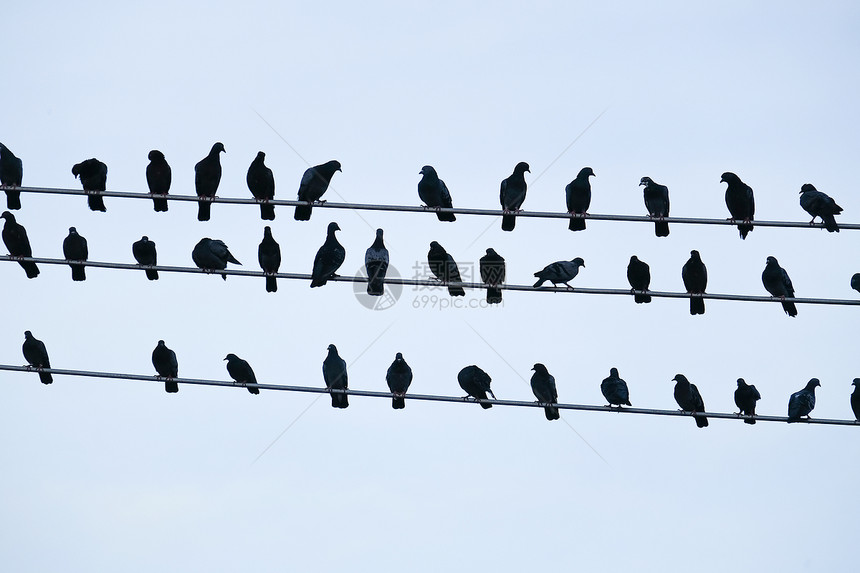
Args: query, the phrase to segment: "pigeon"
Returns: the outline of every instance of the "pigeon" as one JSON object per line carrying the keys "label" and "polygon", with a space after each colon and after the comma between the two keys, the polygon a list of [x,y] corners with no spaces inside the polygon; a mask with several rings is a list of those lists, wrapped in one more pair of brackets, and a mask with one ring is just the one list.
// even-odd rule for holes
{"label": "pigeon", "polygon": [[[472,397],[478,400],[488,400],[488,394],[495,400],[495,396],[490,388],[491,378],[484,370],[475,365],[471,365],[463,368],[458,374],[457,377],[459,385],[468,395],[464,398]],[[486,409],[492,408],[492,404],[484,402],[480,402],[481,408]]]}
{"label": "pigeon", "polygon": [[453,207],[450,193],[444,182],[439,178],[435,169],[431,166],[427,165],[422,168],[419,174],[424,175],[418,184],[418,190],[419,198],[425,203],[427,208],[437,208],[436,214],[439,221],[443,221],[452,222],[456,220],[454,213],[437,211],[439,207],[449,208]]}
{"label": "pigeon", "polygon": [[256,157],[252,162],[248,170],[246,179],[248,187],[255,199],[260,202],[261,216],[262,220],[275,220],[275,215],[274,206],[268,202],[274,198],[275,186],[274,179],[272,170],[264,164],[265,156],[265,152],[259,151]]}
{"label": "pigeon", "polygon": [[448,285],[449,296],[465,296],[465,291],[462,286],[461,278],[457,264],[451,255],[436,241],[431,241],[428,253],[428,262],[429,268],[435,277]]}
{"label": "pigeon", "polygon": [[687,293],[691,294],[690,301],[690,315],[705,314],[705,306],[704,299],[700,296],[694,296],[698,294],[704,294],[707,284],[707,271],[698,251],[692,249],[690,259],[686,262],[682,268],[682,277]]}
{"label": "pigeon", "polygon": [[[63,251],[65,259],[69,261],[86,261],[88,257],[87,241],[84,237],[78,234],[75,227],[69,227],[69,235],[63,240]],[[81,264],[70,264],[73,281],[86,281],[85,265]]]}
{"label": "pigeon", "polygon": [[210,221],[211,201],[215,198],[222,174],[222,168],[220,162],[220,152],[226,153],[224,146],[221,142],[216,142],[212,147],[208,155],[195,165],[195,183],[196,193],[198,197],[198,221]]}
{"label": "pigeon", "polygon": [[328,188],[331,180],[336,171],[342,171],[340,162],[333,160],[320,165],[309,168],[305,171],[301,180],[298,192],[298,201],[305,201],[309,204],[296,206],[294,217],[297,220],[305,221],[310,219],[312,212],[312,203],[317,202],[324,203],[321,198]]}
{"label": "pigeon", "polygon": [[[149,240],[147,236],[143,236],[141,239],[132,244],[132,252],[135,259],[141,266],[153,266],[157,265],[157,258],[156,245],[153,241]],[[146,277],[150,280],[158,280],[159,277],[157,269],[145,269]]]}
{"label": "pigeon", "polygon": [[697,426],[700,428],[708,426],[708,420],[705,416],[695,415],[696,412],[705,412],[705,405],[697,387],[693,384],[682,374],[677,374],[673,379],[676,383],[674,390],[674,396],[676,401],[683,411],[693,412]]}
{"label": "pigeon", "polygon": [[852,381],[852,385],[855,386],[853,393],[851,395],[850,401],[851,407],[857,421],[860,421],[860,378],[856,378]]}
{"label": "pigeon", "polygon": [[570,261],[558,261],[550,264],[534,274],[539,280],[532,286],[537,289],[546,281],[551,281],[554,287],[561,283],[566,285],[570,289],[574,289],[568,282],[577,276],[580,267],[585,267],[584,261],[581,257],[577,257]]}
{"label": "pigeon", "polygon": [[[556,384],[553,376],[548,373],[546,366],[540,363],[536,363],[532,368],[535,372],[532,376],[530,381],[532,390],[539,403],[546,404],[552,404],[557,403],[558,399]],[[560,419],[559,409],[555,406],[545,406],[545,415],[548,421]]]}
{"label": "pigeon", "polygon": [[[648,291],[650,284],[650,268],[648,264],[640,260],[634,254],[630,259],[627,269],[627,275],[628,281],[633,291]],[[647,294],[634,293],[634,300],[637,304],[642,303],[651,303],[651,296]]]}
{"label": "pigeon", "polygon": [[368,279],[366,290],[367,294],[373,296],[380,296],[384,294],[384,280],[387,273],[389,262],[389,253],[383,241],[383,229],[377,229],[375,239],[371,246],[366,250],[365,257],[365,267]]}
{"label": "pigeon", "polygon": [[253,371],[248,362],[240,358],[234,354],[230,353],[224,358],[227,362],[226,366],[229,374],[237,384],[245,385],[250,393],[257,395],[260,393],[259,388],[248,386],[248,384],[257,385],[257,380]]}
{"label": "pigeon", "polygon": [[77,164],[72,167],[72,173],[75,177],[80,179],[83,189],[88,196],[88,206],[93,211],[107,212],[102,195],[98,192],[106,190],[106,181],[108,168],[106,164],[93,157]]}
{"label": "pigeon", "polygon": [[172,171],[162,152],[158,150],[151,150],[148,155],[150,162],[146,168],[146,178],[150,193],[153,197],[154,210],[157,212],[164,212],[168,211],[168,202],[166,198],[162,197],[154,197],[157,195],[167,195],[171,185],[172,177]]}
{"label": "pigeon", "polygon": [[[323,376],[327,389],[348,390],[348,380],[346,363],[338,354],[337,349],[333,343],[327,346],[328,353],[323,362],[322,368]],[[331,393],[332,407],[344,409],[348,407],[348,393]]]}
{"label": "pigeon", "polygon": [[754,385],[748,385],[742,377],[737,380],[737,388],[734,394],[734,399],[735,403],[739,409],[738,415],[744,414],[753,417],[743,420],[748,424],[755,424],[756,420],[754,418],[755,414],[756,402],[761,399],[760,394]]}
{"label": "pigeon", "polygon": [[815,404],[815,387],[820,387],[820,381],[816,378],[812,378],[803,389],[791,395],[788,404],[788,423],[799,422],[805,415],[809,420],[809,415],[814,408]]}
{"label": "pigeon", "polygon": [[6,146],[0,143],[0,185],[6,188],[7,204],[8,209],[16,210],[21,208],[20,196],[20,192],[12,189],[22,186],[22,181],[23,169],[22,160],[14,155]]}
{"label": "pigeon", "polygon": [[[22,347],[23,354],[30,367],[37,368],[51,368],[49,357],[44,343],[34,337],[29,330],[24,332],[25,340]],[[46,385],[53,382],[52,374],[48,372],[39,372],[40,382]]]}
{"label": "pigeon", "polygon": [[178,377],[178,363],[176,355],[174,351],[166,347],[164,340],[159,340],[156,347],[152,353],[152,363],[159,377],[165,378],[165,391],[168,393],[177,393],[179,390],[178,385],[173,379]]}
{"label": "pigeon", "polygon": [[500,189],[500,202],[504,213],[502,217],[502,231],[511,231],[515,228],[516,220],[516,212],[520,211],[526,196],[527,186],[524,176],[524,172],[530,172],[529,164],[520,161],[515,167],[512,175],[502,181]]}
{"label": "pigeon", "polygon": [[[596,176],[591,167],[584,167],[579,172],[575,179],[568,184],[565,188],[566,202],[568,213],[572,215],[586,215],[591,201],[591,188],[589,177]],[[586,225],[585,218],[572,216],[569,223],[569,230],[573,231],[586,230]]]}
{"label": "pigeon", "polygon": [[313,288],[325,285],[329,279],[337,276],[336,272],[345,260],[345,249],[338,241],[334,233],[341,229],[336,222],[331,222],[328,226],[326,240],[320,248],[317,253],[314,261],[310,286]]}
{"label": "pigeon", "polygon": [[[217,271],[226,269],[227,263],[241,264],[230,252],[226,244],[220,240],[214,240],[207,237],[200,240],[195,246],[192,251],[192,259],[196,266],[207,272]],[[227,275],[222,272],[222,279],[226,281]]]}
{"label": "pigeon", "polygon": [[623,405],[632,406],[629,400],[629,392],[628,387],[625,381],[619,377],[618,370],[614,367],[610,369],[610,375],[601,382],[601,392],[609,404],[609,408],[614,404],[619,406]]}
{"label": "pigeon", "polygon": [[482,282],[487,285],[487,291],[486,300],[488,304],[497,304],[502,302],[502,290],[499,285],[505,284],[506,272],[505,259],[498,254],[494,249],[488,248],[485,255],[479,259],[479,269]]}
{"label": "pigeon", "polygon": [[842,213],[842,208],[830,197],[826,194],[817,190],[812,184],[807,183],[802,185],[800,193],[800,204],[803,209],[812,216],[811,225],[814,223],[816,217],[821,217],[825,228],[830,232],[840,232],[834,216]]}
{"label": "pigeon", "polygon": [[739,178],[736,174],[730,172],[726,172],[722,174],[720,182],[726,182],[728,185],[726,191],[725,198],[726,204],[731,215],[729,220],[733,221],[740,220],[744,223],[738,225],[739,232],[742,239],[746,238],[747,234],[753,230],[752,222],[754,218],[754,214],[755,208],[753,190]]}
{"label": "pigeon", "polygon": [[860,292],[860,273],[855,273],[852,277],[850,283],[851,288],[852,288],[857,291]]}
{"label": "pigeon", "polygon": [[405,408],[405,395],[412,381],[413,375],[410,367],[403,358],[402,353],[398,352],[395,359],[389,367],[386,376],[386,381],[390,390],[393,395],[392,402],[393,409],[401,409]]}
{"label": "pigeon", "polygon": [[266,276],[266,292],[277,292],[277,278],[273,275],[278,272],[281,262],[281,253],[279,245],[272,236],[271,226],[265,226],[263,238],[258,248],[258,260],[261,268],[268,276]]}
{"label": "pigeon", "polygon": [[[4,227],[2,231],[2,238],[11,257],[32,257],[32,252],[25,228],[17,222],[15,216],[8,211],[4,211],[0,216],[5,220]],[[25,261],[19,261],[20,266],[25,270],[27,278],[34,278],[38,276],[40,272],[35,262]]]}
{"label": "pigeon", "polygon": [[645,187],[643,191],[645,205],[650,217],[659,219],[655,223],[655,233],[657,237],[664,237],[669,235],[669,224],[661,219],[669,216],[670,208],[670,204],[668,187],[656,183],[651,178],[646,176],[641,178],[639,185]]}
{"label": "pigeon", "polygon": [[[792,298],[795,296],[794,290],[790,279],[786,271],[780,267],[775,257],[769,256],[766,260],[766,266],[762,274],[762,281],[765,288],[773,297],[778,297],[783,299],[787,297]],[[791,317],[797,316],[797,309],[794,302],[787,302],[783,300],[782,305],[785,312]]]}

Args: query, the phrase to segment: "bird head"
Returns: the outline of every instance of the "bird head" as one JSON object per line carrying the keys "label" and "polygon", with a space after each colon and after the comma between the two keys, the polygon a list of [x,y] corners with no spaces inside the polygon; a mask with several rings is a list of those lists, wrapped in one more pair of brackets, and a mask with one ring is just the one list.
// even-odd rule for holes
{"label": "bird head", "polygon": [[210,154],[217,154],[221,152],[227,153],[222,142],[216,142],[213,146],[210,152]]}
{"label": "bird head", "polygon": [[855,386],[860,386],[860,378],[856,378],[852,381],[852,385]]}
{"label": "bird head", "polygon": [[332,234],[336,231],[341,230],[339,226],[336,222],[331,222],[328,226],[328,234]]}
{"label": "bird head", "polygon": [[515,167],[514,172],[522,173],[526,172],[530,172],[530,168],[527,162],[519,162]]}
{"label": "bird head", "polygon": [[582,267],[585,267],[584,260],[580,257],[576,257],[571,261],[572,263]]}
{"label": "bird head", "polygon": [[700,260],[701,258],[699,252],[696,250],[691,250],[690,254],[692,259],[696,260]]}
{"label": "bird head", "polygon": [[817,189],[811,184],[807,183],[802,185],[800,192],[800,194],[802,194],[806,192],[817,191]]}
{"label": "bird head", "polygon": [[809,389],[814,390],[815,387],[819,387],[821,386],[820,382],[817,378],[813,378],[808,382],[807,387]]}
{"label": "bird head", "polygon": [[263,151],[259,151],[257,154],[256,158],[260,160],[261,161],[265,159],[265,154]]}
{"label": "bird head", "polygon": [[547,374],[548,372],[547,368],[541,363],[536,363],[531,370],[535,371],[536,373]]}
{"label": "bird head", "polygon": [[614,368],[614,367],[610,369],[610,375],[614,377],[618,377],[619,375],[617,368]]}
{"label": "bird head", "polygon": [[738,377],[737,382],[738,387],[743,387],[747,385],[744,379],[743,378],[739,378]]}
{"label": "bird head", "polygon": [[766,260],[766,264],[769,264],[778,265],[778,262],[776,258],[772,256],[768,256]]}
{"label": "bird head", "polygon": [[379,228],[376,231],[376,237],[380,239],[384,238],[383,237],[383,229]]}
{"label": "bird head", "polygon": [[72,234],[77,234],[77,232],[75,227],[70,227],[69,229],[69,233]]}
{"label": "bird head", "polygon": [[158,346],[163,346],[165,345],[165,341],[163,340],[159,340],[157,343]]}
{"label": "bird head", "polygon": [[585,167],[580,170],[580,171],[577,177],[578,178],[586,178],[592,176],[596,176],[591,167]]}
{"label": "bird head", "polygon": [[0,216],[1,217],[11,223],[15,223],[15,218],[13,214],[12,214],[8,211],[4,211]]}
{"label": "bird head", "polygon": [[227,354],[225,358],[223,360],[227,361],[231,361],[239,359],[238,358],[235,354],[229,353],[231,354]]}
{"label": "bird head", "polygon": [[161,160],[166,159],[164,155],[161,151],[157,150],[151,150],[148,155],[148,159],[151,161],[157,160]]}
{"label": "bird head", "polygon": [[149,241],[148,236],[144,235],[143,237],[142,235],[141,241],[143,241],[145,242]]}
{"label": "bird head", "polygon": [[419,174],[432,176],[436,176],[437,174],[434,167],[433,167],[429,165],[424,165],[419,172]]}
{"label": "bird head", "polygon": [[640,186],[647,186],[653,183],[653,180],[649,177],[645,176],[640,179],[639,187]]}
{"label": "bird head", "polygon": [[678,374],[671,380],[681,383],[687,383],[689,382],[687,378],[683,375],[682,374]]}
{"label": "bird head", "polygon": [[731,172],[724,172],[721,176],[720,182],[725,182],[731,184],[735,183],[740,181],[740,178],[735,174]]}
{"label": "bird head", "polygon": [[396,354],[396,358],[394,359],[401,361],[403,360],[403,356],[402,353],[398,352]]}
{"label": "bird head", "polygon": [[28,330],[24,332],[25,339],[29,339],[32,338],[32,334],[31,331]]}
{"label": "bird head", "polygon": [[328,351],[331,352],[337,353],[337,349],[335,345],[333,344],[329,344],[327,348]]}

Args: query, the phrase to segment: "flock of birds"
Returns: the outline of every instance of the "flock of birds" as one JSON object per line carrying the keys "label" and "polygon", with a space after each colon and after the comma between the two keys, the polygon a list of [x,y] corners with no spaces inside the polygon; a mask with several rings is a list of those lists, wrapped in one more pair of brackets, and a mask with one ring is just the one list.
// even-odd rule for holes
{"label": "flock of birds", "polygon": [[[348,408],[348,378],[346,362],[341,358],[335,345],[329,344],[322,365],[323,380],[327,390],[331,390],[332,408]],[[535,363],[530,382],[532,391],[537,400],[544,408],[546,420],[560,419],[556,381],[544,364]],[[487,372],[474,364],[461,369],[457,376],[459,385],[468,394],[464,399],[473,399],[485,409],[489,409],[496,398],[491,389],[491,378]],[[682,374],[674,376],[674,397],[681,410],[692,414],[699,429],[708,426],[704,401],[697,387]],[[413,379],[413,371],[399,351],[386,371],[386,381],[392,396],[392,408],[405,409],[405,397]],[[166,393],[178,393],[178,360],[175,352],[160,339],[152,353],[152,363],[159,378],[164,380]],[[51,384],[53,380],[51,373],[42,370],[52,368],[45,344],[26,330],[22,350],[29,367],[36,369],[42,384]],[[819,379],[813,378],[799,391],[791,394],[788,404],[788,423],[796,422],[808,417],[816,404],[815,388],[820,386]],[[628,384],[621,378],[616,368],[611,368],[609,376],[601,382],[600,388],[609,408],[631,406]],[[756,402],[762,398],[757,388],[739,377],[733,399],[746,424],[756,424]],[[227,372],[237,385],[245,386],[251,394],[259,395],[258,382],[250,363],[231,353],[225,356]],[[850,397],[850,404],[856,419],[860,423],[860,378],[855,378],[851,384],[856,387]]]}
{"label": "flock of birds", "polygon": [[[295,220],[310,220],[314,204],[321,204],[334,174],[341,170],[341,163],[333,160],[307,169],[299,183],[298,200],[308,202],[295,208]],[[223,143],[215,142],[208,155],[195,165],[195,186],[198,197],[198,221],[209,221],[211,204],[221,180],[220,154],[226,152]],[[737,221],[742,240],[753,230],[755,206],[753,190],[734,173],[725,172],[720,180],[728,184],[725,197],[731,220]],[[502,230],[512,231],[526,196],[527,186],[524,175],[530,169],[527,163],[521,161],[500,185],[500,202],[503,209]],[[345,259],[346,251],[334,234],[341,228],[333,221],[328,227],[327,235],[314,260],[310,287],[319,287],[335,276]],[[428,209],[435,209],[439,221],[456,221],[456,214],[438,210],[453,207],[451,193],[434,168],[428,165],[419,171],[418,195]],[[265,153],[259,152],[249,167],[246,180],[250,192],[260,204],[262,220],[274,220],[274,175],[265,164]],[[565,189],[567,208],[571,216],[568,229],[577,231],[586,229],[585,217],[591,202],[590,178],[596,175],[590,167],[584,167]],[[106,211],[101,191],[106,191],[107,165],[92,157],[73,166],[71,173],[80,180],[92,211]],[[156,211],[167,211],[172,172],[162,151],[152,150],[148,155],[146,178]],[[430,272],[447,286],[451,296],[465,296],[457,261],[437,242],[432,241],[427,258]],[[704,295],[707,285],[707,270],[698,252],[693,250],[681,273],[686,292],[690,294],[690,314],[695,315],[705,313]],[[800,205],[813,217],[810,224],[820,217],[829,232],[839,232],[834,216],[843,212],[833,199],[807,182],[801,188]],[[389,263],[389,254],[384,244],[382,229],[377,229],[375,240],[365,253],[368,295],[380,296],[384,293],[384,281]],[[655,219],[655,234],[659,237],[668,236],[669,190],[648,177],[642,177],[640,183],[649,216]],[[500,304],[506,275],[505,259],[490,247],[480,259],[480,276],[487,289],[487,303]],[[192,250],[192,259],[199,268],[212,272],[226,269],[227,263],[240,264],[222,240],[204,238]],[[23,163],[5,146],[0,143],[0,182],[7,193],[7,208],[13,210],[21,208],[20,193],[14,189],[22,183]],[[258,262],[266,275],[266,291],[277,292],[276,274],[280,267],[282,252],[267,225],[258,250]],[[535,273],[535,289],[547,282],[572,288],[570,284],[585,264],[581,257],[567,261],[556,261]],[[88,258],[87,240],[72,226],[63,243],[64,258],[70,262],[73,281],[86,280],[84,261]],[[774,257],[768,257],[762,276],[763,285],[772,297],[794,298],[794,289],[788,274]],[[1,215],[5,220],[2,237],[12,257],[33,257],[26,231],[7,210]],[[650,267],[633,255],[627,269],[627,277],[636,303],[650,303]],[[137,264],[148,267],[158,265],[155,243],[145,236],[131,246]],[[40,272],[33,261],[19,261],[28,278],[35,278]],[[783,301],[783,308],[791,318],[797,315],[796,304]],[[860,272],[851,277],[851,287],[860,292]],[[148,268],[145,273],[150,280],[158,279],[157,269]]]}

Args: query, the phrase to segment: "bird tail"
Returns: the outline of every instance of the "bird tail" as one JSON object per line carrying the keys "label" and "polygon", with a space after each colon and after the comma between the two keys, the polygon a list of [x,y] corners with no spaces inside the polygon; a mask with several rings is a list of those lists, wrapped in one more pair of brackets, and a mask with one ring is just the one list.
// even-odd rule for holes
{"label": "bird tail", "polygon": [[456,284],[448,285],[448,293],[452,296],[466,296],[466,291],[460,286]]}
{"label": "bird tail", "polygon": [[260,203],[261,215],[262,220],[275,220],[275,206],[267,203]]}
{"label": "bird tail", "polygon": [[382,278],[376,277],[371,277],[368,281],[366,291],[368,295],[373,296],[380,296],[384,294],[384,282]]}
{"label": "bird tail", "polygon": [[20,265],[25,271],[27,278],[34,278],[38,276],[40,271],[35,263],[28,261],[21,261]]}
{"label": "bird tail", "polygon": [[46,385],[50,384],[54,381],[53,380],[51,373],[45,372],[41,372],[40,371],[39,376],[41,383],[42,383]]}
{"label": "bird tail", "polygon": [[497,304],[502,302],[502,289],[497,287],[489,286],[487,288],[487,297],[486,299],[488,304]]}
{"label": "bird tail", "polygon": [[452,222],[456,220],[454,213],[446,212],[440,212],[438,210],[436,214],[439,221],[448,222]]}
{"label": "bird tail", "polygon": [[276,277],[272,276],[266,276],[266,292],[277,292],[277,281]]}
{"label": "bird tail", "polygon": [[502,223],[501,227],[503,231],[513,231],[515,227],[516,221],[516,215],[502,215]]}
{"label": "bird tail", "polygon": [[492,404],[481,402],[480,404],[483,409],[488,409],[492,408]]}
{"label": "bird tail", "polygon": [[168,200],[161,198],[153,198],[154,211],[159,212],[168,212]]}
{"label": "bird tail", "polygon": [[211,205],[211,201],[201,200],[198,203],[198,221],[210,221]]}
{"label": "bird tail", "polygon": [[699,413],[694,412],[694,416],[696,421],[697,427],[701,428],[706,427],[710,424],[709,423],[707,417],[697,414]]}
{"label": "bird tail", "polygon": [[644,303],[650,303],[651,301],[651,296],[647,294],[634,294],[634,301],[639,304]]}
{"label": "bird tail", "polygon": [[534,276],[539,277],[539,280],[534,283],[533,288],[539,288],[548,279],[540,277],[538,273],[535,273]]}
{"label": "bird tail", "polygon": [[253,387],[247,387],[248,391],[252,394],[257,395],[259,395],[260,391],[259,388]]}
{"label": "bird tail", "polygon": [[297,205],[295,211],[294,218],[295,220],[304,221],[310,220],[312,211],[312,205]]}
{"label": "bird tail", "polygon": [[690,315],[705,314],[705,306],[704,299],[700,297],[693,296],[690,300]]}
{"label": "bird tail", "polygon": [[833,215],[829,214],[822,217],[823,219],[825,228],[830,232],[839,232],[839,228]]}
{"label": "bird tail", "polygon": [[328,283],[327,282],[327,277],[324,276],[320,277],[312,277],[312,279],[310,285],[311,288],[319,287],[323,286]]}
{"label": "bird tail", "polygon": [[70,265],[72,274],[72,281],[86,281],[85,266],[81,265],[77,265]]}
{"label": "bird tail", "polygon": [[159,276],[157,270],[153,269],[146,269],[145,272],[146,276],[148,280],[158,280]]}
{"label": "bird tail", "polygon": [[175,381],[171,380],[166,380],[165,383],[165,391],[168,393],[178,393],[179,390],[178,385]]}
{"label": "bird tail", "polygon": [[571,217],[569,224],[569,230],[574,231],[586,230],[586,223],[584,219],[576,217]]}
{"label": "bird tail", "polygon": [[399,396],[394,396],[392,399],[392,405],[393,409],[404,409],[405,407],[405,400],[403,397]]}
{"label": "bird tail", "polygon": [[[744,423],[753,425],[756,424],[756,420],[753,418],[746,418],[745,420],[744,418]],[[753,415],[754,417],[754,412],[752,412],[748,414],[751,415]]]}
{"label": "bird tail", "polygon": [[559,419],[560,417],[559,409],[557,407],[547,406],[545,409],[545,413],[546,419],[551,421]]}
{"label": "bird tail", "polygon": [[11,210],[17,210],[21,209],[20,192],[16,191],[6,191],[7,201],[7,208]]}
{"label": "bird tail", "polygon": [[93,211],[97,211],[106,212],[106,208],[104,203],[103,198],[100,194],[88,194],[88,202],[89,208]]}
{"label": "bird tail", "polygon": [[331,393],[332,405],[333,408],[337,408],[344,409],[348,407],[348,395],[344,393]]}
{"label": "bird tail", "polygon": [[656,221],[655,224],[655,233],[657,237],[664,237],[670,234],[668,222],[662,221]]}
{"label": "bird tail", "polygon": [[738,226],[740,237],[741,239],[745,239],[749,232],[753,231],[753,225],[749,224],[739,224]]}
{"label": "bird tail", "polygon": [[791,317],[797,316],[797,309],[795,303],[791,302],[783,302],[782,305],[785,312]]}

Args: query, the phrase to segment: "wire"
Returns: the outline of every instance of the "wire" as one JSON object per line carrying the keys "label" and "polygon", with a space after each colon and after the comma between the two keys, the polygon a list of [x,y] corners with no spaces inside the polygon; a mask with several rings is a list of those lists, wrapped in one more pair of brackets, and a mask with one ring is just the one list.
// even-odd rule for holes
{"label": "wire", "polygon": [[[709,418],[735,420],[753,419],[752,416],[730,413],[703,412],[694,414],[688,411],[651,409],[628,407],[616,407],[563,403],[544,404],[546,403],[509,400],[479,400],[472,398],[423,394],[407,394],[406,399],[420,401],[443,402],[463,404],[488,403],[497,406],[543,408],[550,405],[561,410],[571,410],[610,413],[620,413],[678,417],[705,416]],[[323,387],[315,387],[267,384],[241,384],[236,382],[176,377],[170,380],[179,384],[240,388],[249,388],[253,387],[263,390],[322,394],[331,393],[341,393],[356,396],[391,399],[393,395],[389,392],[385,392],[349,389],[350,390],[327,389]],[[81,377],[153,382],[166,382],[166,378],[155,376],[50,368],[38,368],[0,364],[0,370],[19,372],[48,372],[56,375]],[[810,424],[852,426],[860,426],[860,421],[832,419],[803,419],[799,422]],[[778,416],[756,415],[754,420],[766,422],[788,422],[788,417]]]}
{"label": "wire", "polygon": [[[646,294],[653,297],[689,299],[695,297],[706,299],[772,303],[793,302],[799,304],[808,304],[850,306],[860,306],[860,300],[809,298],[782,298],[767,296],[743,295],[709,293],[693,295],[688,293],[656,291],[634,291],[630,289],[618,289],[550,287],[536,288],[530,285],[500,284],[498,288],[511,291],[578,294],[632,296],[636,294]],[[7,256],[0,256],[0,262],[32,262],[40,264],[69,265],[71,262],[89,267],[138,271],[153,270],[167,272],[205,274],[221,274],[262,278],[271,276],[282,279],[311,281],[311,275],[299,273],[275,273],[270,275],[263,272],[232,269],[209,271],[194,267],[163,266],[159,265],[151,266],[126,263],[119,263],[92,261],[72,261],[61,259]],[[449,285],[438,280],[422,279],[409,279],[397,277],[385,278],[385,284],[410,286],[445,288]],[[327,280],[334,282],[367,283],[368,278],[361,276],[342,276],[338,275]],[[482,290],[488,288],[484,283],[462,282],[452,283],[465,289]]]}
{"label": "wire", "polygon": [[[313,203],[314,208],[431,213],[441,212],[470,215],[501,217],[504,213],[500,210],[463,208],[426,208],[422,206],[413,206],[327,202]],[[155,198],[174,201],[199,202],[199,198],[195,196],[169,194],[165,195],[111,191],[105,191],[97,193],[105,197],[144,199],[151,200]],[[726,219],[666,217],[660,221],[675,224],[725,225],[734,227],[739,222]],[[653,223],[657,220],[647,216],[600,214],[588,214],[580,217],[589,220]],[[824,229],[823,223],[810,224],[809,222],[753,220],[752,224],[757,227],[803,228]],[[14,190],[23,192],[88,196],[84,190],[60,188],[28,187],[19,187]],[[522,211],[517,213],[517,217],[532,218],[561,219],[569,220],[573,217],[567,212]],[[210,200],[215,203],[258,205],[262,203],[252,198],[238,198],[216,197]],[[308,205],[306,201],[288,200],[271,200],[265,203],[277,206],[293,206]],[[860,224],[846,223],[839,222],[839,230],[860,230]]]}

